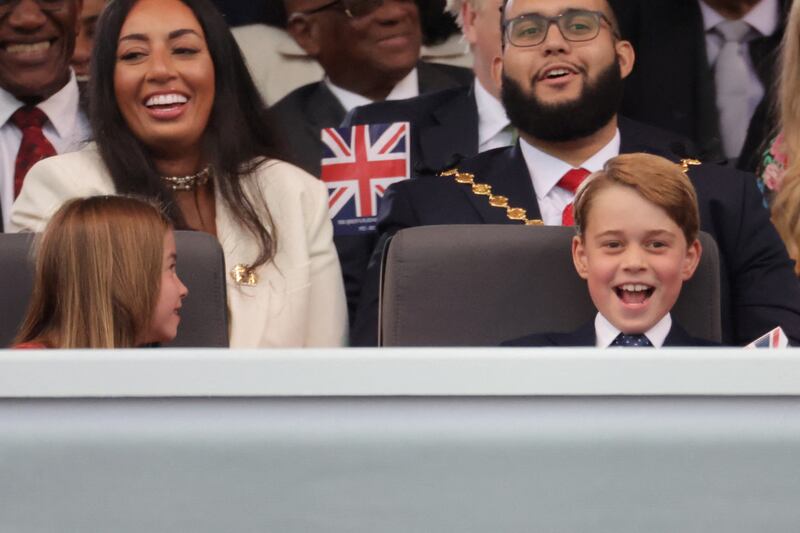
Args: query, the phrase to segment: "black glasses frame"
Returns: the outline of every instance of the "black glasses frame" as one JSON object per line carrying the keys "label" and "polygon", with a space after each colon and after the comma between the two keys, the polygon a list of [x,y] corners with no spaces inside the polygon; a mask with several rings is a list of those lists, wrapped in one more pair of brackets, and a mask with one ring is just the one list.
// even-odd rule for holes
{"label": "black glasses frame", "polygon": [[[503,23],[503,33],[507,42],[514,46],[523,48],[537,46],[545,41],[551,25],[555,24],[564,39],[571,42],[586,42],[594,39],[599,35],[602,22],[605,22],[615,38],[619,39],[621,38],[608,18],[604,13],[598,11],[586,10],[569,10],[554,16],[550,17],[534,13],[523,14],[516,17]],[[535,43],[525,44],[517,44],[512,38],[511,28],[517,21],[534,18],[545,21],[547,25],[541,35],[541,40]],[[577,15],[584,14],[590,15],[598,20],[597,32],[590,36],[579,38],[571,38],[564,34],[564,30],[561,25],[564,17]]]}
{"label": "black glasses frame", "polygon": [[342,5],[344,13],[351,19],[359,18],[367,15],[382,5],[385,0],[365,0],[364,3],[369,5],[366,11],[358,14],[354,13],[352,9],[345,4],[344,0],[332,0],[332,1],[319,7],[308,10],[295,13],[292,16],[300,14],[306,16],[318,13],[331,8],[338,4]]}

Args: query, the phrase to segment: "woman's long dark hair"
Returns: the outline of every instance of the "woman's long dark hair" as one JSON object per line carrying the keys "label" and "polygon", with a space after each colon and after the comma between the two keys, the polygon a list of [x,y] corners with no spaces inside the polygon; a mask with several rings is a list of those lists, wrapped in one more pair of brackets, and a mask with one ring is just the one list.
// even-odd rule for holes
{"label": "woman's long dark hair", "polygon": [[[246,194],[243,181],[263,162],[276,156],[276,140],[265,118],[266,108],[254,84],[238,47],[223,17],[209,0],[180,0],[192,10],[204,32],[209,52],[215,68],[215,98],[202,142],[204,157],[216,172],[215,184],[233,217],[260,242],[260,254],[250,266],[258,266],[270,260],[275,252],[276,233],[266,205],[260,195]],[[168,214],[178,229],[187,227],[172,199],[172,193],[164,187],[152,159],[143,143],[135,137],[122,116],[115,96],[114,79],[118,41],[121,29],[129,13],[138,0],[113,0],[105,9],[99,22],[92,61],[90,89],[90,119],[100,154],[112,177],[117,194],[136,194],[157,199],[167,206]]]}

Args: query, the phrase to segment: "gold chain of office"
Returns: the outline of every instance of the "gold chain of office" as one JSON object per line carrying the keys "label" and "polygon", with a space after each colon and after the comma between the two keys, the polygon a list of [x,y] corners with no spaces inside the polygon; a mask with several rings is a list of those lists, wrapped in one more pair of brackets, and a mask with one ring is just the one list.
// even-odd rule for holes
{"label": "gold chain of office", "polygon": [[[453,177],[457,183],[470,186],[473,194],[487,197],[490,206],[498,208],[505,209],[507,218],[513,221],[518,221],[528,226],[541,226],[545,224],[542,219],[528,219],[527,212],[524,208],[510,206],[508,197],[492,194],[492,189],[491,185],[482,183],[476,183],[474,174],[460,171],[456,168],[439,173],[439,177]],[[695,159],[682,159],[680,162],[681,171],[687,175],[690,166],[702,165],[700,161]]]}

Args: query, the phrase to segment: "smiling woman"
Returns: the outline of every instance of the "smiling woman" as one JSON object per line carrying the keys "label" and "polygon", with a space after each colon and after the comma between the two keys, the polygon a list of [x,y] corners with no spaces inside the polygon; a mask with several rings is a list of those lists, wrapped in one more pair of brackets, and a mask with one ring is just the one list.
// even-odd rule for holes
{"label": "smiling woman", "polygon": [[66,198],[96,194],[133,193],[162,200],[178,229],[195,229],[216,235],[223,248],[228,273],[228,295],[231,314],[231,343],[232,347],[338,345],[345,342],[347,320],[340,270],[332,239],[332,229],[327,214],[327,192],[323,184],[304,172],[275,158],[274,138],[264,118],[265,109],[225,21],[208,0],[116,0],[108,5],[99,23],[97,41],[118,45],[95,47],[90,82],[90,112],[96,143],[77,153],[48,159],[32,168],[12,213],[12,228],[37,231]]}

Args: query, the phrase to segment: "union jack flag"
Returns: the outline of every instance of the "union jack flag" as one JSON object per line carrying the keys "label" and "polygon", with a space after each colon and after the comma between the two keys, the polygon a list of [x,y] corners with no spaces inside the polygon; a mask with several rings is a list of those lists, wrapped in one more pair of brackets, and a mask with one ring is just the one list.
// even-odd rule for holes
{"label": "union jack flag", "polygon": [[410,178],[410,150],[409,122],[386,124],[359,125],[348,128],[326,128],[322,130],[323,153],[321,164],[321,178],[327,185],[329,192],[329,211],[336,235],[355,234],[374,231],[380,199],[390,184]]}
{"label": "union jack flag", "polygon": [[745,348],[760,348],[773,349],[784,348],[788,346],[788,339],[781,327],[777,327],[768,332],[746,346]]}

